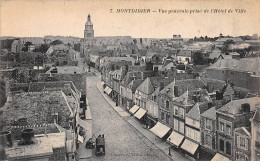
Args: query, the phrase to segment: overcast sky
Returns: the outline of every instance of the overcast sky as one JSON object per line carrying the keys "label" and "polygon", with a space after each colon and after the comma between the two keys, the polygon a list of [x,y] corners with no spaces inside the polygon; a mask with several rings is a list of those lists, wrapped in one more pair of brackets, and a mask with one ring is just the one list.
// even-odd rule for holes
{"label": "overcast sky", "polygon": [[[197,36],[217,36],[221,33],[234,36],[245,35],[251,35],[255,33],[260,34],[260,1],[256,0],[251,1],[247,0],[187,0],[183,2],[178,0],[173,1],[167,0],[162,1],[152,0],[115,0],[108,2],[104,0],[1,0],[1,7],[0,11],[1,21],[0,36],[32,37],[50,35],[70,36],[83,37],[84,33],[84,27],[88,13],[90,13],[94,24],[95,36],[127,36],[153,38],[171,38],[173,34],[181,34],[184,38]],[[236,13],[234,10],[232,14],[213,14],[209,13],[193,14],[161,14],[157,12],[146,14],[136,14],[110,13],[110,9],[139,9],[143,8],[157,11],[160,9],[172,10],[170,9],[186,9],[190,10],[195,9],[202,10],[209,9],[246,9],[246,14]]]}

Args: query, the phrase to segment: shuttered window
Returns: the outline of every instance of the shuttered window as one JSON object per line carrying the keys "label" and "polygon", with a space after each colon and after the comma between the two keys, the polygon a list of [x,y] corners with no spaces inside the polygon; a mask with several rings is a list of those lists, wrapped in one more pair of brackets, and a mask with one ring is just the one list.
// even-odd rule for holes
{"label": "shuttered window", "polygon": [[178,126],[179,126],[178,123],[179,123],[177,119],[174,119],[174,130],[179,131]]}
{"label": "shuttered window", "polygon": [[180,121],[179,124],[179,132],[183,134],[184,134],[184,122]]}

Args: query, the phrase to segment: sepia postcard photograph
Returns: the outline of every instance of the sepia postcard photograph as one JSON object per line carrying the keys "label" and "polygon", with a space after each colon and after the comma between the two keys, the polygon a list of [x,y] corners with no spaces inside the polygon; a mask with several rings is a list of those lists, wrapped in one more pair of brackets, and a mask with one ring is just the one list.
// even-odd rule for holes
{"label": "sepia postcard photograph", "polygon": [[123,162],[136,161],[176,161],[180,162],[197,161],[260,161],[260,0],[88,0],[0,0],[0,7],[0,161],[46,161],[117,161]]}

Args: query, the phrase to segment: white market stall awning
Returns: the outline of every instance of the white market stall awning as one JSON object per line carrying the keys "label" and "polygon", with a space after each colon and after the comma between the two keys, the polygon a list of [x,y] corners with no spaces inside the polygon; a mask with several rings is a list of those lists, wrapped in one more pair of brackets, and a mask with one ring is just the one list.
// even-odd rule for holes
{"label": "white market stall awning", "polygon": [[108,96],[112,91],[112,89],[110,88],[108,88],[107,92]]}
{"label": "white market stall awning", "polygon": [[82,144],[84,142],[84,138],[82,136],[78,135],[78,142],[79,140]]}
{"label": "white market stall awning", "polygon": [[156,135],[161,138],[165,136],[170,130],[170,128],[163,124],[159,122],[157,122],[157,124],[152,128],[149,130],[152,132]]}
{"label": "white market stall awning", "polygon": [[141,108],[134,114],[134,117],[138,118],[139,119],[140,119],[145,115],[147,111],[145,109]]}
{"label": "white market stall awning", "polygon": [[106,87],[104,90],[104,92],[108,92],[107,91],[109,87]]}
{"label": "white market stall awning", "polygon": [[191,141],[187,139],[185,139],[183,144],[181,146],[182,149],[188,152],[193,155],[195,154],[196,150],[197,150],[199,145],[198,144]]}
{"label": "white market stall awning", "polygon": [[213,157],[211,161],[231,161],[231,160],[223,155],[222,155],[218,153],[215,153],[217,154]]}
{"label": "white market stall awning", "polygon": [[168,136],[167,141],[173,144],[178,147],[179,147],[184,138],[184,136],[174,131],[173,131],[169,137]]}
{"label": "white market stall awning", "polygon": [[132,114],[134,114],[139,108],[139,106],[135,105],[128,111]]}
{"label": "white market stall awning", "polygon": [[111,93],[112,89],[108,87],[106,87],[104,91],[109,95]]}

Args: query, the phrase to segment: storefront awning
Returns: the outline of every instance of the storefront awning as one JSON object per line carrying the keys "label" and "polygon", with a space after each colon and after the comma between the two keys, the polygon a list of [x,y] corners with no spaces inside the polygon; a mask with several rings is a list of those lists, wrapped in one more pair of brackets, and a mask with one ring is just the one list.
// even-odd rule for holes
{"label": "storefront awning", "polygon": [[109,95],[111,93],[112,89],[108,87],[106,87],[104,91]]}
{"label": "storefront awning", "polygon": [[139,108],[139,106],[135,105],[128,111],[132,114],[134,114]]}
{"label": "storefront awning", "polygon": [[108,88],[107,92],[108,96],[112,91],[112,89],[110,88]]}
{"label": "storefront awning", "polygon": [[185,139],[183,144],[181,146],[182,149],[188,152],[193,155],[194,155],[194,154],[196,151],[199,145],[187,139]]}
{"label": "storefront awning", "polygon": [[82,144],[84,142],[84,138],[82,136],[78,135],[78,142],[79,140]]}
{"label": "storefront awning", "polygon": [[106,87],[104,90],[104,92],[108,92],[107,91],[109,87]]}
{"label": "storefront awning", "polygon": [[156,135],[161,138],[163,137],[169,132],[170,128],[163,124],[159,122],[157,122],[155,126],[149,130],[151,131]]}
{"label": "storefront awning", "polygon": [[147,111],[145,109],[141,108],[139,108],[139,109],[134,115],[134,117],[138,118],[139,119],[140,119],[144,116]]}
{"label": "storefront awning", "polygon": [[218,153],[215,153],[217,154],[213,157],[211,161],[231,161],[231,160],[223,155],[222,155]]}
{"label": "storefront awning", "polygon": [[184,137],[184,136],[174,131],[173,131],[169,137],[168,136],[167,141],[175,145],[175,146],[179,146],[182,141],[183,141]]}
{"label": "storefront awning", "polygon": [[101,81],[101,85],[104,85],[105,84],[104,81]]}

